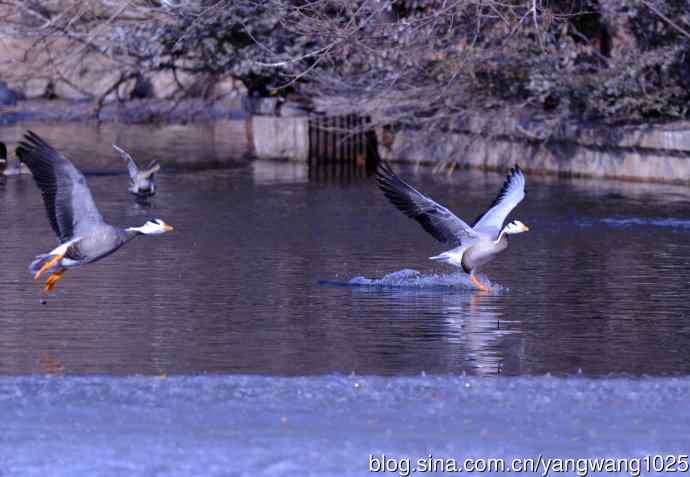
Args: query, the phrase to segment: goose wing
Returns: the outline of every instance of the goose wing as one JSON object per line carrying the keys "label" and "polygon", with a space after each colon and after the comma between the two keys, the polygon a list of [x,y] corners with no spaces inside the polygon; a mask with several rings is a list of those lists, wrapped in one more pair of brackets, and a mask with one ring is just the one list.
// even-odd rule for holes
{"label": "goose wing", "polygon": [[160,163],[158,160],[154,160],[148,164],[144,170],[142,170],[141,174],[146,178],[152,178],[156,172],[160,171]]}
{"label": "goose wing", "polygon": [[419,222],[424,229],[441,242],[457,245],[477,240],[479,236],[471,227],[446,208],[419,192],[396,175],[387,163],[381,162],[377,170],[377,179],[379,186],[388,199],[407,216]]}
{"label": "goose wing", "polygon": [[487,211],[483,214],[474,222],[473,227],[475,230],[497,237],[508,215],[523,199],[525,195],[525,177],[523,172],[517,164],[515,167],[511,169],[499,193]]}
{"label": "goose wing", "polygon": [[68,241],[75,236],[81,236],[94,227],[104,222],[102,217],[94,201],[83,174],[66,158],[32,131],[27,131],[17,149],[17,154],[20,160],[31,170],[37,185],[41,191],[50,224],[62,243]]}
{"label": "goose wing", "polygon": [[117,145],[113,144],[113,148],[117,150],[120,154],[123,159],[127,162],[128,172],[131,179],[134,180],[139,172],[139,168],[137,163],[131,156],[131,155]]}

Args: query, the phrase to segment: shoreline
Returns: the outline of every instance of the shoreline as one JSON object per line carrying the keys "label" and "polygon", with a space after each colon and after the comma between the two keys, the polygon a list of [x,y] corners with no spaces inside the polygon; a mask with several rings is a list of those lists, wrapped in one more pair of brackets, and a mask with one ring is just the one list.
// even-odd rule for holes
{"label": "shoreline", "polygon": [[[516,117],[495,124],[487,117],[478,116],[471,118],[447,132],[432,134],[407,129],[391,134],[378,129],[373,148],[381,159],[399,163],[426,164],[437,168],[456,167],[487,171],[505,171],[518,162],[529,173],[552,176],[591,178],[690,186],[690,121],[684,121],[618,126],[572,122],[545,137],[540,137],[540,122],[525,123]],[[202,99],[167,100],[143,99],[104,105],[97,119],[94,113],[95,102],[91,101],[29,100],[19,102],[16,106],[0,108],[0,126],[10,130],[20,128],[24,122],[30,122],[38,129],[51,126],[67,130],[77,126],[114,124],[124,132],[129,125],[158,129],[165,136],[165,130],[183,128],[212,129],[213,140],[231,135],[234,146],[242,158],[308,163],[318,145],[313,146],[316,116],[283,116],[251,114],[244,111],[242,97],[213,102]],[[333,138],[320,141],[336,148],[339,132],[322,130]],[[317,154],[329,159],[329,149],[319,149]],[[1,139],[11,145],[11,132]],[[184,134],[193,142],[194,137]],[[333,116],[317,116],[326,119]]]}
{"label": "shoreline", "polygon": [[527,171],[541,175],[603,179],[681,185],[690,186],[690,121],[684,121],[613,126],[572,121],[547,135],[544,134],[543,123],[538,121],[530,123],[515,116],[494,124],[488,117],[474,117],[448,132],[438,133],[433,139],[416,131],[401,131],[379,149],[382,159],[407,163],[429,163],[438,167],[447,166],[492,171],[505,171],[517,163]]}

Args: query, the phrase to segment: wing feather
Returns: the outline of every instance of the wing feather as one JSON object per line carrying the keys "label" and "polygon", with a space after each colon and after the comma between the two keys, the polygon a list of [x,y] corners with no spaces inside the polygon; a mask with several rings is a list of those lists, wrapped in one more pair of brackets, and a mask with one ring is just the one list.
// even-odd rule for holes
{"label": "wing feather", "polygon": [[44,203],[51,226],[62,243],[69,241],[74,237],[82,235],[94,226],[103,223],[103,219],[96,206],[83,174],[66,158],[36,134],[31,131],[27,131],[17,149],[18,158],[31,170],[37,185],[42,193]]}
{"label": "wing feather", "polygon": [[127,162],[128,172],[131,180],[135,180],[139,171],[138,165],[131,155],[117,145],[113,144],[113,148],[117,150],[120,154],[122,158]]}
{"label": "wing feather", "polygon": [[159,171],[161,166],[160,167],[160,163],[158,160],[154,160],[149,163],[149,165],[140,173],[144,176],[142,177],[149,179],[153,179],[155,173]]}
{"label": "wing feather", "polygon": [[406,215],[420,223],[422,227],[440,242],[459,245],[463,242],[476,240],[478,236],[467,224],[446,208],[419,192],[396,175],[387,163],[381,162],[377,170],[377,180],[380,188],[388,199],[400,210]]}
{"label": "wing feather", "polygon": [[525,194],[525,177],[521,168],[517,165],[511,169],[499,193],[489,208],[474,222],[473,227],[475,230],[489,234],[493,236],[498,236],[508,215],[524,198]]}

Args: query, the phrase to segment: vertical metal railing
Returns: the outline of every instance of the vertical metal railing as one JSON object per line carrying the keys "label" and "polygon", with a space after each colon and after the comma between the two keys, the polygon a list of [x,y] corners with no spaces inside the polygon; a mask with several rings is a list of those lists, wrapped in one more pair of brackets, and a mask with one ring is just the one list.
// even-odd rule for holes
{"label": "vertical metal railing", "polygon": [[326,179],[342,179],[347,180],[357,177],[364,177],[374,169],[378,160],[375,132],[369,127],[370,121],[368,117],[356,114],[347,114],[334,116],[318,116],[310,118],[308,129],[309,146],[308,153],[308,160],[310,168],[310,175],[315,178]]}

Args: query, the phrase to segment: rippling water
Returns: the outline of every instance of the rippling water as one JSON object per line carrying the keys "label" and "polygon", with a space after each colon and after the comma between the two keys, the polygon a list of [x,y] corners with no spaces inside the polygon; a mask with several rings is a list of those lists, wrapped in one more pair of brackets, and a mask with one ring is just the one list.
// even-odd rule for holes
{"label": "rippling water", "polygon": [[[37,190],[29,176],[0,181],[1,268],[0,373],[249,373],[296,375],[332,372],[390,374],[442,373],[501,374],[580,373],[681,374],[690,372],[690,226],[690,206],[687,188],[614,182],[561,180],[529,176],[526,199],[513,216],[530,225],[530,233],[512,237],[509,248],[482,272],[497,288],[491,295],[470,291],[465,275],[426,258],[445,249],[413,222],[394,209],[379,192],[373,179],[350,174],[311,174],[303,166],[235,160],[226,169],[160,174],[159,191],[148,206],[136,204],[127,192],[126,175],[89,175],[88,181],[107,221],[125,226],[142,224],[149,217],[159,217],[176,226],[172,234],[137,239],[108,259],[67,273],[46,306],[39,305],[40,286],[33,283],[26,269],[33,256],[56,245]],[[500,174],[460,171],[449,177],[431,175],[427,169],[402,168],[402,176],[470,221],[490,203],[504,178]],[[84,169],[116,171],[123,165],[100,144],[102,155],[75,159]],[[185,160],[208,159],[208,142],[185,142]],[[157,142],[152,148],[171,165],[177,149]],[[87,135],[80,142],[81,151],[101,136]],[[155,130],[137,135],[155,140]]]}

